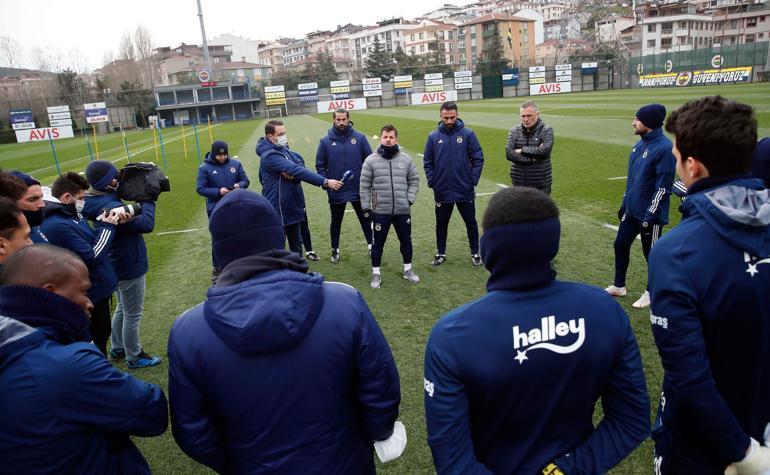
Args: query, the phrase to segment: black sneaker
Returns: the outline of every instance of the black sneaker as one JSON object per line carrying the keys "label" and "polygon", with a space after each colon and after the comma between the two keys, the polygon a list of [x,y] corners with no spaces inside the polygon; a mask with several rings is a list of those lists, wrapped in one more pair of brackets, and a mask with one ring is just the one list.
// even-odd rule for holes
{"label": "black sneaker", "polygon": [[125,358],[125,350],[121,348],[112,348],[109,352],[109,356],[111,360],[120,360]]}
{"label": "black sneaker", "polygon": [[155,366],[161,363],[162,359],[159,357],[154,357],[142,351],[135,360],[126,362],[129,369],[137,369]]}
{"label": "black sneaker", "polygon": [[335,264],[339,262],[340,258],[340,254],[338,250],[333,248],[330,261]]}
{"label": "black sneaker", "polygon": [[432,261],[432,266],[438,266],[444,263],[447,259],[446,255],[442,254],[438,254],[436,255],[435,255]]}
{"label": "black sneaker", "polygon": [[311,261],[319,261],[319,256],[312,250],[305,253],[307,259]]}
{"label": "black sneaker", "polygon": [[478,254],[473,254],[471,257],[472,262],[473,266],[477,267],[482,266],[483,263],[480,255]]}

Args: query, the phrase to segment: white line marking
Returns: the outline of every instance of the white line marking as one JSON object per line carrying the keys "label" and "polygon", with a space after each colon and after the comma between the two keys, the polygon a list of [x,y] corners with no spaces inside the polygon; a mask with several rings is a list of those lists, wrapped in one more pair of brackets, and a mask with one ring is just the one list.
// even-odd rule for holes
{"label": "white line marking", "polygon": [[354,212],[356,211],[353,209],[349,210],[345,210],[345,213],[349,213]]}
{"label": "white line marking", "polygon": [[621,176],[619,177],[613,177],[607,179],[609,180],[622,180],[627,179],[627,176]]}
{"label": "white line marking", "polygon": [[[601,225],[603,226],[602,227],[613,230],[617,232],[619,230],[618,226],[613,225],[606,223]],[[640,235],[637,235],[636,239],[638,240],[642,240],[641,239]]]}
{"label": "white line marking", "polygon": [[424,157],[424,155],[419,153],[418,152],[417,156],[422,157]]}
{"label": "white line marking", "polygon": [[193,232],[198,230],[198,228],[190,228],[192,229],[188,229],[173,231],[159,232],[155,234],[159,236],[164,235],[177,234],[184,233],[188,233]]}
{"label": "white line marking", "polygon": [[496,185],[501,188],[508,188],[508,185],[497,183]]}
{"label": "white line marking", "polygon": [[483,196],[492,195],[496,193],[497,192],[489,192],[485,193],[476,193],[476,195],[474,196],[480,197],[478,196]]}

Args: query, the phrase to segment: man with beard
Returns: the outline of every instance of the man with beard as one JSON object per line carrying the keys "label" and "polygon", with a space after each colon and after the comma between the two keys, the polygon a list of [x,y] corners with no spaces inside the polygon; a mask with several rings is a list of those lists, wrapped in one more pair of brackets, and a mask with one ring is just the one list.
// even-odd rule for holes
{"label": "man with beard", "polygon": [[523,186],[536,188],[550,195],[552,184],[552,176],[551,153],[554,142],[553,129],[540,119],[537,105],[533,100],[522,103],[520,110],[521,124],[510,130],[505,148],[507,160],[512,161],[510,174],[513,186]]}
{"label": "man with beard", "polygon": [[23,182],[26,188],[23,195],[17,199],[17,204],[24,214],[31,229],[30,237],[34,243],[45,243],[49,241],[40,228],[44,215],[43,209],[45,205],[43,199],[43,191],[40,182],[29,175],[19,171],[12,171],[8,174],[18,179]]}
{"label": "man with beard", "polygon": [[334,125],[320,141],[316,156],[316,171],[325,178],[333,178],[344,179],[347,185],[338,190],[327,189],[331,214],[330,232],[331,240],[331,263],[337,263],[340,259],[339,246],[341,227],[347,203],[351,203],[359,222],[370,252],[372,245],[372,234],[369,216],[365,216],[361,206],[359,192],[359,180],[362,164],[367,157],[373,153],[365,135],[353,129],[353,124],[349,118],[349,112],[344,109],[337,109],[333,114]]}

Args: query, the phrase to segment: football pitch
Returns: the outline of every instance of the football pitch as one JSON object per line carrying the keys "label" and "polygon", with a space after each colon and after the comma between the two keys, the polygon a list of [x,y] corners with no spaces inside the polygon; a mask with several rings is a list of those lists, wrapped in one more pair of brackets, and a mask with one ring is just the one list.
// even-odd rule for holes
{"label": "football pitch", "polygon": [[[614,268],[613,245],[618,208],[625,186],[628,156],[635,139],[631,122],[639,106],[660,101],[670,112],[688,100],[710,94],[720,94],[755,107],[761,137],[770,135],[770,83],[744,85],[613,91],[499,99],[458,103],[460,118],[476,132],[485,153],[483,176],[477,188],[477,216],[479,223],[490,196],[510,182],[504,148],[508,130],[519,122],[518,109],[523,100],[536,99],[543,120],[554,128],[553,171],[553,197],[561,211],[562,234],[560,251],[554,263],[560,279],[580,281],[603,287],[612,283]],[[392,232],[385,249],[382,267],[383,285],[378,291],[369,287],[371,267],[365,241],[353,212],[347,213],[343,225],[339,264],[330,264],[329,210],[324,190],[304,184],[314,248],[322,260],[311,263],[311,270],[324,274],[327,280],[349,283],[363,294],[392,348],[400,374],[402,391],[401,415],[409,440],[403,457],[377,469],[384,473],[433,473],[433,465],[426,439],[423,405],[423,352],[431,327],[444,313],[485,294],[486,270],[472,267],[464,226],[457,212],[451,219],[446,262],[436,269],[429,265],[435,250],[433,196],[422,173],[422,153],[427,135],[438,123],[438,105],[352,111],[353,126],[368,136],[374,149],[381,125],[391,123],[398,127],[400,143],[413,158],[421,172],[420,190],[412,214],[414,269],[422,280],[416,286],[403,279],[397,240]],[[163,130],[165,159],[173,191],[162,194],[158,202],[155,231],[145,237],[149,252],[150,268],[141,337],[146,352],[164,357],[162,365],[132,372],[138,377],[167,388],[166,342],[175,317],[204,300],[211,273],[210,244],[204,200],[194,192],[198,161],[192,128],[176,128]],[[632,322],[641,351],[652,407],[651,422],[657,407],[662,371],[650,329],[649,310],[630,307],[643,291],[646,283],[646,269],[639,240],[634,245],[627,283],[629,295],[619,299]],[[264,120],[215,124],[196,128],[202,158],[212,139],[228,141],[231,155],[238,155],[251,179],[250,189],[259,192],[258,160],[253,147],[263,132]],[[57,174],[49,142],[0,145],[0,168],[23,170],[49,186]],[[190,459],[175,445],[170,428],[162,437],[134,439],[155,473],[203,473],[207,470]],[[291,148],[304,156],[307,167],[314,169],[317,143],[331,126],[331,114],[284,117]],[[85,140],[81,137],[54,142],[62,171],[83,171],[90,159]],[[165,167],[150,131],[135,131],[126,135],[131,161],[151,161]],[[648,440],[612,472],[620,474],[652,473],[652,443]],[[113,160],[118,168],[126,164],[126,152],[120,133],[98,136],[99,158]],[[668,230],[679,222],[679,199],[672,195]],[[545,374],[540,391],[550,391]],[[601,419],[601,404],[597,405],[595,420]]]}

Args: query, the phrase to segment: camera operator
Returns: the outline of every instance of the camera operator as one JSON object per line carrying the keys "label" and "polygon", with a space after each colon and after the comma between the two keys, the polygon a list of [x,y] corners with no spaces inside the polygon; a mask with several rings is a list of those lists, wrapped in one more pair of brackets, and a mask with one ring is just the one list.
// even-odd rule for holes
{"label": "camera operator", "polygon": [[[112,328],[110,358],[115,359],[125,358],[130,369],[141,368],[158,365],[162,358],[150,356],[142,349],[139,336],[139,325],[142,318],[148,268],[147,250],[142,234],[153,232],[155,220],[155,203],[151,201],[141,201],[141,212],[131,213],[123,209],[116,230],[116,234],[109,252],[118,280],[117,289],[117,307],[112,319]],[[86,177],[92,188],[86,193],[83,214],[87,219],[94,221],[106,210],[111,210],[125,206],[117,194],[117,170],[111,162],[103,160],[90,162],[86,169]]]}
{"label": "camera operator", "polygon": [[111,332],[110,315],[112,293],[116,290],[118,280],[108,254],[116,232],[116,226],[121,215],[116,212],[105,212],[95,223],[95,229],[91,228],[81,213],[84,203],[84,197],[89,185],[85,178],[74,172],[69,172],[55,180],[51,188],[51,197],[47,198],[45,210],[45,218],[41,227],[51,244],[73,251],[82,259],[88,268],[91,285],[88,291],[88,296],[94,307],[91,313],[90,330],[94,343],[103,354],[107,354],[106,346]]}

